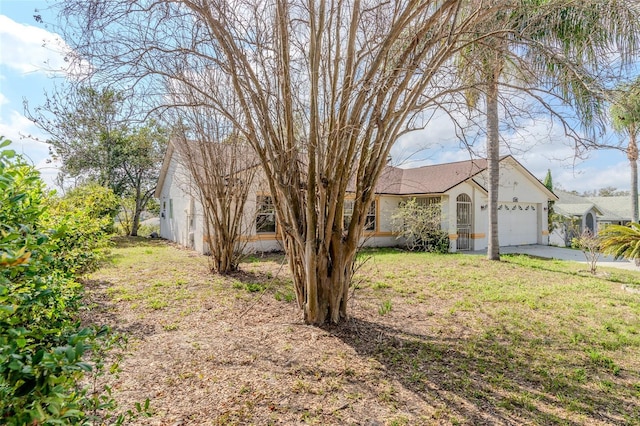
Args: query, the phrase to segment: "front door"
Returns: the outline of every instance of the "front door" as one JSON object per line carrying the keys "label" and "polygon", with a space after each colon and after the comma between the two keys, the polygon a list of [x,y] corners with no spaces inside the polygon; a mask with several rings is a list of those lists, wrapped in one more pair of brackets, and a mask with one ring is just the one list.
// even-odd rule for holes
{"label": "front door", "polygon": [[460,194],[457,198],[456,214],[457,220],[457,250],[471,250],[472,214],[472,207],[471,198],[466,194]]}

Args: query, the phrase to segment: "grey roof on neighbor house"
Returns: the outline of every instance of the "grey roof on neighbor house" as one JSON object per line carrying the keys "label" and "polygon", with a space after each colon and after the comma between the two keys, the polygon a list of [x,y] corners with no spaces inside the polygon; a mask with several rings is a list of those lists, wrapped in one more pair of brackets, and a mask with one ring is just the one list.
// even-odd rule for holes
{"label": "grey roof on neighbor house", "polygon": [[583,216],[592,209],[596,208],[596,214],[600,213],[593,203],[584,203],[566,204],[558,202],[554,206],[555,212],[564,216]]}
{"label": "grey roof on neighbor house", "polygon": [[591,201],[595,203],[600,209],[602,213],[600,220],[609,221],[630,221],[632,217],[631,212],[631,201],[630,196],[613,196],[611,197],[586,197]]}
{"label": "grey roof on neighbor house", "polygon": [[555,190],[554,188],[554,192],[558,197],[559,199],[556,205],[561,204],[579,204],[590,203],[587,198],[582,196],[561,190]]}
{"label": "grey roof on neighbor house", "polygon": [[555,192],[559,199],[554,206],[555,212],[568,216],[581,216],[587,213],[591,208],[595,208],[599,221],[627,221],[631,220],[631,204],[629,196],[597,197],[585,197],[560,190],[556,190]]}

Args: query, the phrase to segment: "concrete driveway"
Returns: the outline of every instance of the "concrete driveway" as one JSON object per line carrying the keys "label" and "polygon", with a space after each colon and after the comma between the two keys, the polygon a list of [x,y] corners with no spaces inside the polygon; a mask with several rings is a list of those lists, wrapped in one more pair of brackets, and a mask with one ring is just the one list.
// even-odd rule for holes
{"label": "concrete driveway", "polygon": [[[500,254],[522,254],[535,256],[545,258],[562,260],[575,261],[582,263],[587,264],[586,258],[582,251],[573,249],[541,245],[523,245],[521,246],[508,246],[500,247]],[[607,256],[601,255],[597,264],[598,267],[610,267],[635,271],[640,271],[640,267],[636,266],[635,263],[624,259],[616,260],[611,256]],[[486,250],[473,252],[479,254],[486,254]]]}

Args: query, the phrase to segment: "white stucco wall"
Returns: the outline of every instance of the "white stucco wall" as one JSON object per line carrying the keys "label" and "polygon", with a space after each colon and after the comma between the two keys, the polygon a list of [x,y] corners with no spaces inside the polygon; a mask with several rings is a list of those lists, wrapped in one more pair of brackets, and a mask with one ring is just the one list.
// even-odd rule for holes
{"label": "white stucco wall", "polygon": [[161,210],[160,215],[160,236],[184,246],[203,252],[203,212],[197,196],[194,192],[190,177],[184,168],[174,158],[169,164],[160,194],[159,201]]}
{"label": "white stucco wall", "polygon": [[[507,159],[500,162],[499,215],[501,245],[518,244],[548,244],[547,221],[547,194],[517,165]],[[200,252],[206,252],[203,209],[193,188],[189,174],[180,166],[174,154],[168,168],[160,193],[161,216],[160,225],[160,236],[187,247],[191,247]],[[488,199],[484,189],[488,186],[486,172],[479,175],[472,181],[463,182],[442,195],[442,229],[450,234],[452,251],[458,250],[456,208],[458,195],[466,194],[471,198],[472,208],[471,250],[486,249],[488,242]],[[266,252],[283,250],[278,233],[256,233],[257,196],[270,194],[262,173],[257,174],[253,188],[248,196],[243,215],[243,231],[246,252]],[[361,241],[362,246],[379,247],[402,245],[403,241],[394,237],[391,218],[400,203],[411,196],[379,195],[376,199],[376,230],[366,231]]]}
{"label": "white stucco wall", "polygon": [[[549,244],[547,217],[547,195],[543,190],[526,171],[522,171],[511,159],[508,158],[500,162],[500,181],[498,193],[499,215],[499,235],[500,245]],[[477,176],[474,180],[484,188],[488,188],[488,175],[486,171]],[[488,210],[483,210],[482,215],[484,220],[483,229],[486,234],[488,227]],[[487,247],[486,237],[483,242],[479,241],[477,249],[483,249]],[[483,205],[487,203],[486,197]]]}

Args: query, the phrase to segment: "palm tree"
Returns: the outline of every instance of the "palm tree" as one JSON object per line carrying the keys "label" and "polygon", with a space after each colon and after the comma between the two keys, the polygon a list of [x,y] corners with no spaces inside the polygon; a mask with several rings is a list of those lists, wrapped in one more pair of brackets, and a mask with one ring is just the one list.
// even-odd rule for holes
{"label": "palm tree", "polygon": [[628,135],[629,139],[626,150],[631,169],[631,199],[632,221],[637,223],[639,219],[638,198],[638,152],[637,137],[640,130],[640,77],[637,77],[635,81],[629,85],[624,85],[618,88],[616,99],[610,109],[611,120],[614,129],[619,133]]}
{"label": "palm tree", "polygon": [[636,223],[632,223],[628,226],[618,225],[611,225],[600,232],[601,246],[603,253],[612,255],[616,258],[636,259],[640,258],[640,224]]}
{"label": "palm tree", "polygon": [[638,50],[638,42],[640,38],[639,11],[632,8],[631,4],[610,0],[585,0],[579,3],[569,3],[552,0],[520,0],[513,2],[506,2],[505,7],[496,17],[491,31],[482,44],[476,42],[461,53],[462,78],[471,89],[467,95],[468,106],[475,107],[480,96],[484,91],[486,104],[488,193],[489,237],[487,254],[488,260],[499,260],[498,216],[497,211],[499,180],[499,158],[500,154],[499,113],[500,88],[504,72],[508,68],[515,69],[508,87],[528,92],[541,101],[554,115],[559,116],[540,96],[540,90],[534,87],[543,87],[542,92],[552,95],[573,106],[585,127],[591,126],[601,114],[603,99],[594,95],[600,86],[596,73],[609,65],[606,61],[608,52],[619,51],[622,63],[627,63]]}

